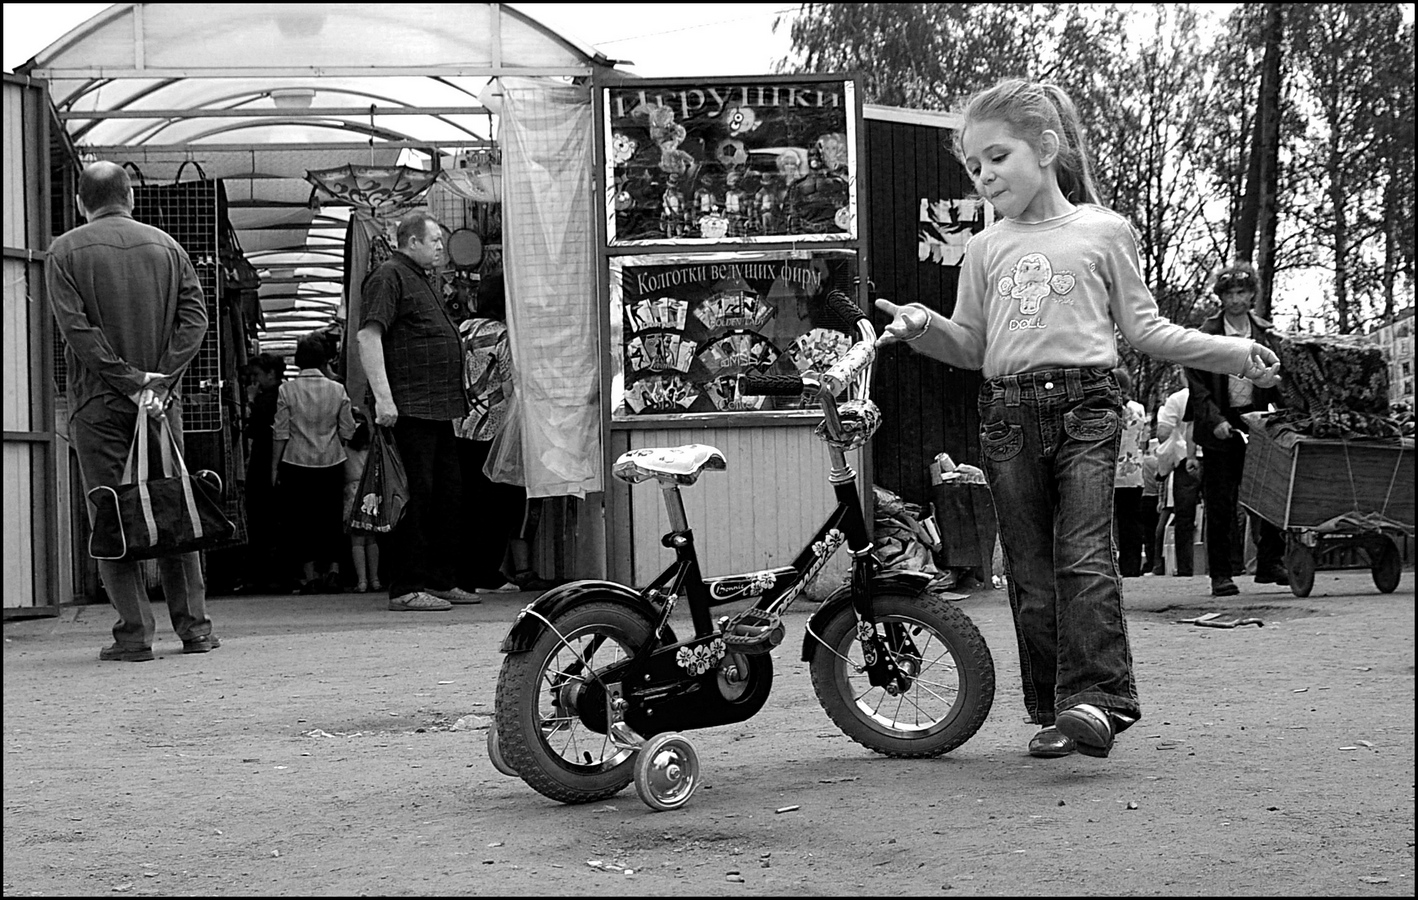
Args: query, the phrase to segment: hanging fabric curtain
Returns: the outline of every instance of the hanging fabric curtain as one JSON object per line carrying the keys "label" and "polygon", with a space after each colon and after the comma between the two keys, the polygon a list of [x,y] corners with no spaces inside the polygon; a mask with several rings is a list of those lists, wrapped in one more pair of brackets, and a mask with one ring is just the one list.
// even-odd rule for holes
{"label": "hanging fabric curtain", "polygon": [[499,140],[508,177],[503,182],[504,269],[507,284],[509,337],[515,363],[517,400],[522,418],[522,440],[528,497],[577,496],[603,490],[600,383],[598,360],[599,319],[596,295],[591,96],[588,88],[531,78],[503,78],[504,98]]}
{"label": "hanging fabric curtain", "polygon": [[346,202],[358,209],[364,209],[380,215],[387,215],[412,205],[434,181],[436,174],[403,166],[379,167],[356,165],[345,165],[327,169],[306,171],[306,180],[314,185],[322,198]]}

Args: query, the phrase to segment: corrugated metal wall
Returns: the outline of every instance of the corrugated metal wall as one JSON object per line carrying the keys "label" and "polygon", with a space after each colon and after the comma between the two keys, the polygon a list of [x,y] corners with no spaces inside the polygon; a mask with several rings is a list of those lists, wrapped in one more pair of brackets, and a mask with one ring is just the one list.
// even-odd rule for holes
{"label": "corrugated metal wall", "polygon": [[4,250],[3,343],[3,479],[4,615],[54,614],[58,605],[55,477],[52,390],[46,381],[49,313],[43,295],[43,249],[48,243],[47,149],[48,99],[42,86],[7,75],[3,84],[3,244]]}
{"label": "corrugated metal wall", "polygon": [[[758,427],[636,429],[614,433],[618,451],[696,443],[714,446],[726,456],[727,472],[705,471],[696,485],[681,489],[704,575],[722,575],[788,565],[837,505],[827,475],[830,464],[826,447],[814,437],[811,425],[796,423]],[[616,560],[618,566],[629,563],[629,571],[617,573],[637,585],[645,585],[674,558],[659,540],[670,528],[658,482],[650,481],[631,486],[613,478],[611,513],[630,516],[630,560]],[[818,588],[843,577],[849,557],[840,551],[820,576]],[[849,458],[860,474],[862,467],[859,452]]]}
{"label": "corrugated metal wall", "polygon": [[[898,303],[919,302],[948,316],[954,310],[959,268],[917,258],[921,202],[966,198],[971,191],[969,178],[951,149],[952,131],[941,125],[881,119],[869,107],[865,114],[870,225],[873,295]],[[948,367],[899,345],[884,351],[878,359],[874,397],[883,414],[883,424],[873,442],[874,482],[910,501],[924,504],[932,499],[927,466],[937,453],[948,452],[956,463],[979,464],[977,393],[981,380],[980,372]],[[873,319],[879,331],[888,321],[879,312]]]}

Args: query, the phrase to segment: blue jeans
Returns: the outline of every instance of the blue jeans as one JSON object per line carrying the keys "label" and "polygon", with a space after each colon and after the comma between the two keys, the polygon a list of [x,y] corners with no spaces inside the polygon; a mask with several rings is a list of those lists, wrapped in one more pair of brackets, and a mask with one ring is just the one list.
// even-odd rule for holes
{"label": "blue jeans", "polygon": [[1140,716],[1121,598],[1121,584],[1113,538],[1114,479],[1121,432],[1122,395],[1107,368],[1042,370],[986,380],[979,394],[982,458],[995,503],[1020,656],[1025,704],[1032,723],[1052,725],[1057,711],[1087,702],[1135,720]]}

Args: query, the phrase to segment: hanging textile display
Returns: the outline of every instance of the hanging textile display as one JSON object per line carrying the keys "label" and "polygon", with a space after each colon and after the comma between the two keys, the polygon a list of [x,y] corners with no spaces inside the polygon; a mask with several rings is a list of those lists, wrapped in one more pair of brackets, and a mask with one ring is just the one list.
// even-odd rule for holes
{"label": "hanging textile display", "polygon": [[362,312],[362,284],[368,273],[392,253],[384,222],[365,210],[356,208],[352,213],[348,222],[345,243],[344,274],[344,289],[346,300],[345,320],[348,331],[342,344],[343,362],[346,390],[355,409],[367,412],[372,419],[372,411],[365,408],[367,380],[361,363],[355,334],[358,330]]}
{"label": "hanging textile display", "polygon": [[508,329],[517,372],[516,393],[521,412],[526,482],[528,497],[576,496],[603,490],[598,354],[599,319],[596,298],[591,97],[588,88],[525,78],[503,78],[504,97],[499,138],[507,178],[503,182],[504,268],[508,294]]}
{"label": "hanging textile display", "polygon": [[438,182],[465,200],[480,203],[500,203],[502,199],[502,170],[500,165],[489,163],[483,163],[473,168],[463,168],[439,171]]}
{"label": "hanging textile display", "polygon": [[306,171],[306,179],[316,187],[321,198],[345,202],[355,207],[386,215],[409,206],[434,182],[434,173],[402,166],[382,167],[355,165],[346,165],[327,169]]}

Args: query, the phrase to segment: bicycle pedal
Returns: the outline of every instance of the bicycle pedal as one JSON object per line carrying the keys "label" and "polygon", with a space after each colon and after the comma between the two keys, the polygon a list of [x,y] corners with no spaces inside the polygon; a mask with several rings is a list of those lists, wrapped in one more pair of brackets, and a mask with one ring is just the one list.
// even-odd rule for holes
{"label": "bicycle pedal", "polygon": [[725,624],[721,636],[725,644],[747,653],[765,653],[779,645],[785,637],[785,629],[779,617],[754,608],[743,611]]}

